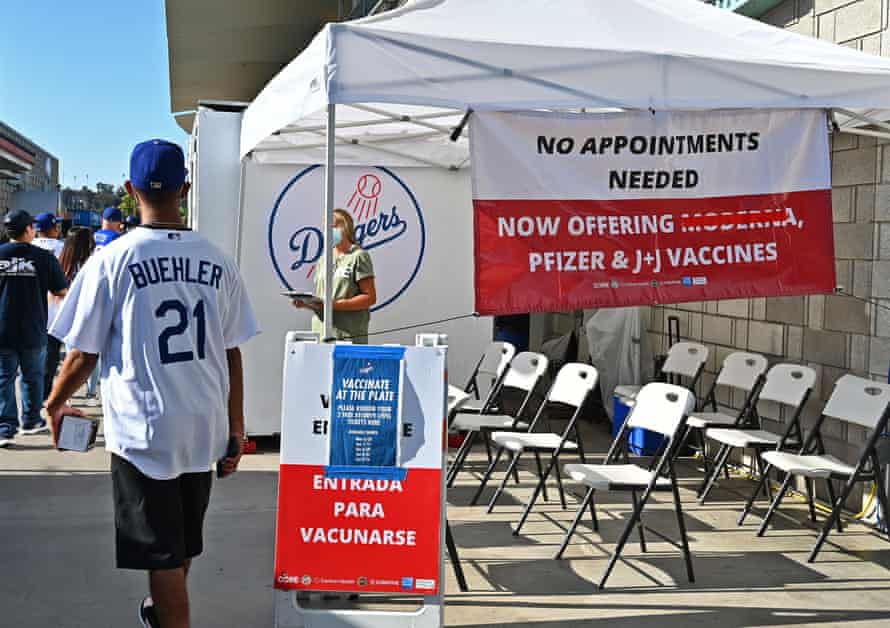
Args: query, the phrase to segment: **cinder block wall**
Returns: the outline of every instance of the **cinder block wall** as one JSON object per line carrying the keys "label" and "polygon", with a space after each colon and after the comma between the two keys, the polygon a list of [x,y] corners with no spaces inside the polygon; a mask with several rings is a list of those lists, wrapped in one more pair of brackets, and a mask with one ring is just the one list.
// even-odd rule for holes
{"label": "cinder block wall", "polygon": [[[706,343],[712,350],[702,385],[703,391],[713,380],[725,355],[735,350],[748,350],[765,354],[774,362],[785,360],[808,365],[818,373],[817,386],[805,413],[805,428],[812,424],[832,390],[835,379],[847,372],[886,381],[890,364],[890,312],[845,295],[735,300],[648,308],[648,339],[654,353],[666,350],[666,316],[679,316],[682,337]],[[875,299],[890,308],[890,143],[841,133],[832,137],[832,176],[837,284],[858,297]],[[888,0],[788,0],[763,17],[764,21],[796,32],[825,39],[874,54],[890,55],[890,34],[887,30]],[[865,430],[828,419],[824,431],[827,449],[852,463],[864,442]],[[781,432],[786,418],[777,407],[762,407],[765,428]],[[720,402],[738,408],[742,399],[722,396]],[[856,494],[849,505],[855,509],[862,496]]]}

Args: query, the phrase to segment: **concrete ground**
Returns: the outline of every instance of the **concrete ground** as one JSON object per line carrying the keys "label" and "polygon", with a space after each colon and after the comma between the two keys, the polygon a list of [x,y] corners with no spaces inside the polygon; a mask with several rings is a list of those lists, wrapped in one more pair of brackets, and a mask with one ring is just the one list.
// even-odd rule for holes
{"label": "concrete ground", "polygon": [[[480,451],[449,495],[449,515],[471,591],[461,594],[448,567],[446,617],[448,626],[538,628],[610,627],[657,628],[779,626],[890,626],[890,542],[855,522],[845,533],[831,536],[815,564],[805,562],[816,533],[805,523],[806,509],[800,501],[789,498],[786,518],[778,518],[766,538],[755,538],[756,516],[739,529],[734,522],[750,483],[740,478],[722,482],[707,505],[697,506],[692,490],[700,476],[691,463],[681,466],[684,501],[697,581],[689,585],[679,551],[650,532],[648,553],[642,555],[634,534],[605,591],[594,589],[630,510],[627,496],[604,494],[599,499],[600,533],[593,533],[586,519],[561,562],[551,559],[575,510],[562,511],[555,499],[535,509],[520,537],[510,532],[530,491],[533,476],[524,472],[521,486],[512,485],[493,515],[486,515],[484,506],[466,506],[485,458]],[[147,588],[144,574],[114,569],[112,507],[107,455],[100,447],[87,454],[55,452],[47,436],[20,437],[14,447],[0,451],[0,625],[18,628],[94,628],[136,626],[136,607]],[[271,450],[244,458],[241,472],[216,484],[206,527],[205,555],[196,562],[191,579],[194,627],[272,627],[272,569],[277,481],[277,452]],[[660,494],[645,514],[648,526],[673,539],[678,536],[668,494]],[[595,427],[585,440],[600,454],[606,450],[609,435]]]}

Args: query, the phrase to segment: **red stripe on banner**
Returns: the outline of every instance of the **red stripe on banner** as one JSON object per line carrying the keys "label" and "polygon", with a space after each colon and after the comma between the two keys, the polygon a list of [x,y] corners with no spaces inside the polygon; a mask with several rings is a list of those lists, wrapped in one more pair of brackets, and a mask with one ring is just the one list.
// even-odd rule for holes
{"label": "red stripe on banner", "polygon": [[835,274],[831,190],[743,196],[687,199],[595,200],[474,200],[476,311],[484,315],[671,303],[720,299],[828,293],[835,288]]}
{"label": "red stripe on banner", "polygon": [[281,464],[280,471],[275,561],[275,588],[304,590],[434,595],[439,591],[442,475],[440,469],[409,469],[405,481],[325,479],[323,466]]}

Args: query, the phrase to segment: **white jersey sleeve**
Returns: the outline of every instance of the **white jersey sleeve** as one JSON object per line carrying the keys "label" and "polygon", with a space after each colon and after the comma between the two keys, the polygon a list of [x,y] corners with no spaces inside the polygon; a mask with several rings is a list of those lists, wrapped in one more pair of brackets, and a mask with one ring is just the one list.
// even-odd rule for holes
{"label": "white jersey sleeve", "polygon": [[234,264],[230,264],[226,271],[233,275],[230,282],[231,288],[223,316],[223,333],[226,350],[233,349],[243,344],[259,332],[259,328],[241,276]]}
{"label": "white jersey sleeve", "polygon": [[72,346],[86,353],[97,354],[101,353],[110,335],[114,310],[109,276],[99,256],[93,256],[85,264],[76,277],[50,326],[49,333],[67,345]]}

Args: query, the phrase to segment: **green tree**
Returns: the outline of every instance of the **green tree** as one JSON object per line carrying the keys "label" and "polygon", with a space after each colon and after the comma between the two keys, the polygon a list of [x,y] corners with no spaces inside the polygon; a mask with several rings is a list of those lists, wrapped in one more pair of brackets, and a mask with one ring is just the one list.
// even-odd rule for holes
{"label": "green tree", "polygon": [[135,215],[137,207],[137,203],[135,198],[126,192],[121,199],[119,203],[119,208],[125,216]]}

